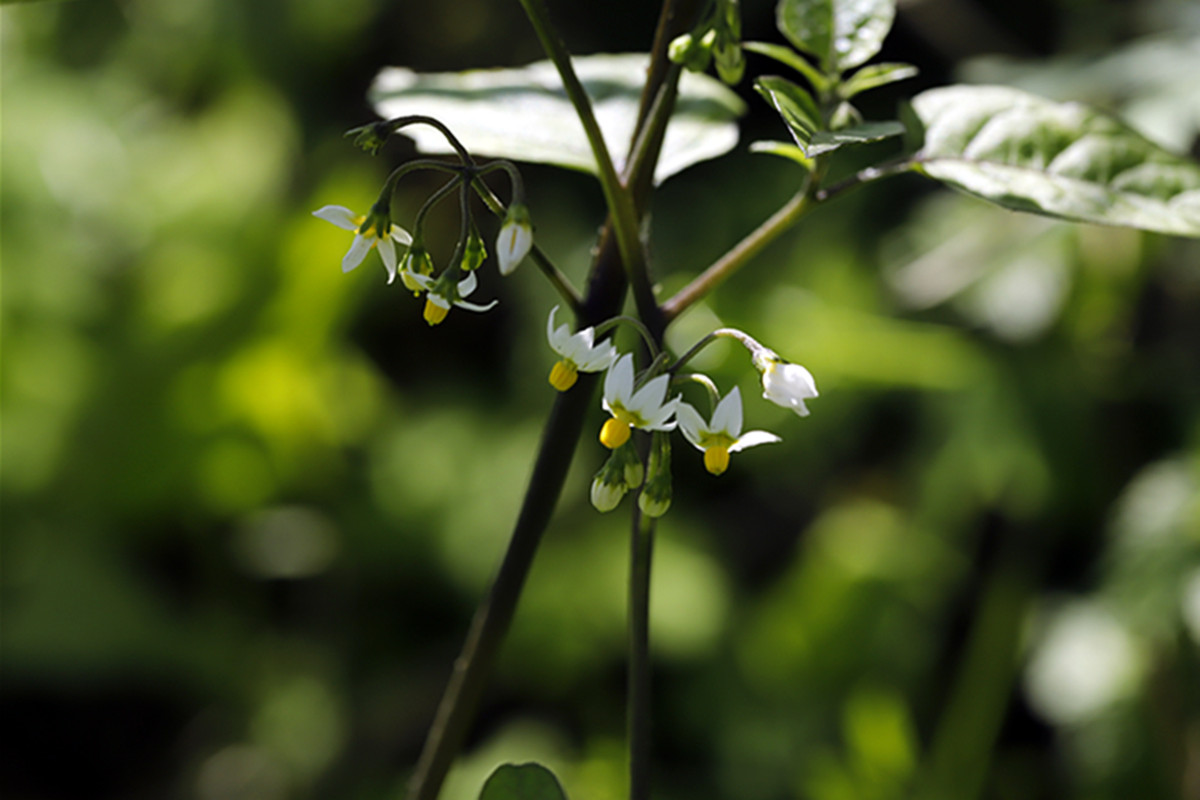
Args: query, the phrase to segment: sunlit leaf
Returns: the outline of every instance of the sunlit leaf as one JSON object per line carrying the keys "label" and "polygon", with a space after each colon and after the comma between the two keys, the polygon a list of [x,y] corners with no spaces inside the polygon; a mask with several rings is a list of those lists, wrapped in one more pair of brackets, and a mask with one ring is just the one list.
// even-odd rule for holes
{"label": "sunlit leaf", "polygon": [[[543,60],[520,68],[420,74],[406,68],[390,67],[380,71],[368,96],[379,114],[387,119],[416,113],[435,117],[447,125],[473,154],[556,165],[596,173],[596,166],[583,129],[551,63]],[[681,76],[678,105],[668,130],[655,176],[659,182],[700,161],[724,154],[736,145],[738,133],[735,119],[746,110],[738,97],[714,78],[687,72]],[[649,58],[642,54],[607,54],[574,58],[575,69],[592,100],[597,119],[613,159],[622,159],[630,143]],[[453,152],[441,135],[428,126],[416,125],[403,129],[422,152],[445,155]]]}
{"label": "sunlit leaf", "polygon": [[799,72],[811,83],[815,90],[824,90],[830,83],[822,73],[806,60],[805,57],[788,47],[764,42],[747,41],[742,43],[742,47],[745,51],[766,56]]}
{"label": "sunlit leaf", "polygon": [[839,88],[839,92],[843,98],[850,98],[862,92],[912,77],[918,74],[918,69],[913,65],[889,62],[864,66],[847,79]]}
{"label": "sunlit leaf", "polygon": [[762,76],[755,81],[754,88],[779,112],[796,142],[802,148],[807,149],[813,137],[819,129],[820,112],[810,94],[804,89],[792,82],[777,76]]}
{"label": "sunlit leaf", "polygon": [[813,157],[831,152],[844,146],[874,142],[901,135],[905,130],[903,125],[896,121],[884,121],[863,123],[855,126],[834,131],[820,131],[813,136],[806,152],[808,156]]}
{"label": "sunlit leaf", "polygon": [[772,140],[760,140],[752,143],[749,147],[750,153],[761,153],[775,155],[790,160],[811,171],[813,167],[812,159],[808,158],[800,147],[794,144]]}
{"label": "sunlit leaf", "polygon": [[817,57],[826,72],[845,69],[860,65],[876,54],[893,23],[895,12],[895,0],[781,0],[777,8],[777,23],[780,30],[796,47]]}
{"label": "sunlit leaf", "polygon": [[1200,165],[1169,153],[1117,121],[1076,103],[1056,103],[1003,86],[951,86],[925,92],[913,99],[913,110],[924,128],[924,143],[916,158],[917,171],[1007,208],[1079,221],[1126,226],[1179,235],[1200,236]]}
{"label": "sunlit leaf", "polygon": [[566,795],[554,774],[548,768],[536,763],[527,763],[522,765],[504,764],[498,767],[488,778],[481,791],[479,800],[566,800]]}

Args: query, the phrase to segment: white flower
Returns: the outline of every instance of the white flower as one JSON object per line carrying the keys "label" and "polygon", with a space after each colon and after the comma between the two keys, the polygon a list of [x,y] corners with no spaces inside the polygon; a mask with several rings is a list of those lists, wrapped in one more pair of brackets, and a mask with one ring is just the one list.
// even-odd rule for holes
{"label": "white flower", "polygon": [[513,204],[509,209],[497,238],[496,248],[500,273],[506,276],[512,273],[529,252],[533,242],[532,227],[528,210],[523,204]]}
{"label": "white flower", "polygon": [[756,430],[742,434],[743,408],[739,390],[736,386],[716,406],[710,422],[706,422],[695,408],[685,402],[681,402],[676,410],[676,416],[681,430],[688,441],[699,450],[703,451],[705,465],[710,474],[719,475],[728,467],[730,454],[757,445],[782,441],[779,437],[766,431]]}
{"label": "white flower", "polygon": [[377,213],[374,208],[369,215],[359,215],[344,206],[326,205],[312,214],[341,228],[355,233],[354,239],[342,262],[343,272],[348,272],[359,265],[372,247],[376,247],[387,271],[389,284],[395,280],[397,269],[396,243],[405,246],[411,244],[412,238],[406,230],[390,222],[386,215]]}
{"label": "white flower", "polygon": [[764,348],[754,355],[754,365],[761,373],[764,398],[782,407],[793,409],[800,417],[808,416],[809,412],[804,401],[818,396],[814,379],[810,372],[803,366],[785,361],[770,349]]}
{"label": "white flower", "polygon": [[430,276],[417,273],[406,273],[427,292],[424,317],[429,325],[436,325],[443,321],[452,305],[472,311],[484,312],[489,310],[499,302],[495,300],[485,305],[466,302],[463,298],[471,294],[476,289],[478,281],[474,272],[467,274],[466,278],[456,283],[445,274],[437,279]]}
{"label": "white flower", "polygon": [[564,324],[556,328],[554,324],[558,305],[550,311],[547,323],[547,337],[551,348],[562,357],[553,367],[548,380],[558,391],[565,391],[575,384],[579,372],[598,372],[609,368],[619,355],[613,343],[607,341],[599,345],[594,345],[594,328],[588,327],[572,335],[569,325]]}
{"label": "white flower", "polygon": [[617,360],[606,374],[602,405],[612,416],[604,425],[600,434],[600,442],[610,449],[618,448],[629,439],[631,428],[668,431],[675,427],[675,422],[670,419],[680,401],[679,397],[664,401],[671,376],[663,374],[655,377],[635,392],[633,358],[631,354],[626,354]]}

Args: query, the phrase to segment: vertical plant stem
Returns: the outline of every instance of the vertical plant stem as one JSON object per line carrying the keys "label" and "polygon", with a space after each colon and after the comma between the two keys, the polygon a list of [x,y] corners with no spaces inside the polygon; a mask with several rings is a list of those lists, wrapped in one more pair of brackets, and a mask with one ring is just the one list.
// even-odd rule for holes
{"label": "vertical plant stem", "polygon": [[633,517],[631,541],[631,562],[628,607],[628,622],[629,650],[627,700],[627,731],[630,755],[630,800],[650,800],[651,735],[651,669],[649,647],[650,580],[656,519],[644,514],[635,506]]}
{"label": "vertical plant stem", "polygon": [[624,264],[627,270],[634,271],[640,266],[644,269],[644,255],[638,234],[637,214],[632,196],[619,177],[591,105],[591,101],[573,68],[570,54],[550,22],[543,0],[519,0],[543,47],[559,74],[568,97],[571,101],[582,124],[598,168],[598,174]]}
{"label": "vertical plant stem", "polygon": [[[559,496],[599,377],[585,372],[570,391],[558,395],[546,425],[531,480],[506,554],[491,589],[476,611],[464,646],[439,706],[408,788],[408,800],[436,800],[446,775],[467,734],[488,677],[513,616],[536,551]],[[621,221],[616,219],[617,210],[610,207],[577,316],[580,326],[592,325],[619,314],[627,291],[625,246],[619,246]],[[658,158],[657,149],[639,162],[633,174],[625,176],[633,190],[624,193],[633,209],[644,209],[653,182],[645,176],[653,174]],[[644,101],[647,105],[666,83],[679,74],[666,68],[666,44],[654,47]],[[692,23],[675,12],[677,7],[693,4],[691,0],[664,0],[663,17],[686,30]],[[536,5],[544,29],[538,35],[557,43],[560,62],[565,53],[549,26],[539,0],[521,0],[526,9]],[[587,101],[576,78],[574,84],[576,95]],[[669,116],[673,93],[662,112]],[[636,220],[625,231],[632,230],[636,243]],[[566,56],[567,74],[574,76]]]}
{"label": "vertical plant stem", "polygon": [[548,421],[526,495],[505,557],[489,592],[476,611],[461,654],[457,660],[409,785],[409,800],[434,800],[471,724],[486,681],[508,629],[536,551],[560,493],[581,431],[586,408],[590,405],[598,377],[585,372],[571,390],[557,396]]}

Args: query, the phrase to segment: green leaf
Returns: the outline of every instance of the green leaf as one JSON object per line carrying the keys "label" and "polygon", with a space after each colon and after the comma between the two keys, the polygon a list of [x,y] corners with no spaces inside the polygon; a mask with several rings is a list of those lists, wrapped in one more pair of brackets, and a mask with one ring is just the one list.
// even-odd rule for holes
{"label": "green leaf", "polygon": [[918,74],[918,69],[912,65],[901,63],[888,62],[868,65],[863,67],[857,71],[839,87],[839,94],[844,98],[848,99],[862,92],[885,85],[912,77]]}
{"label": "green leaf", "polygon": [[808,171],[812,171],[814,165],[813,160],[806,156],[804,150],[794,144],[772,140],[761,140],[752,143],[749,147],[750,153],[761,153],[775,155],[789,160],[798,164]]}
{"label": "green leaf", "polygon": [[566,795],[557,779],[549,769],[537,763],[526,763],[520,765],[504,764],[496,768],[486,781],[480,793],[479,800],[567,800]]}
{"label": "green leaf", "polygon": [[901,135],[906,131],[904,125],[897,121],[863,123],[855,126],[834,131],[820,131],[813,136],[806,152],[809,157],[814,157],[831,152],[844,146],[869,143]]}
{"label": "green leaf", "polygon": [[913,99],[912,108],[924,129],[924,144],[915,157],[915,170],[1007,208],[1078,221],[1125,226],[1178,235],[1200,236],[1200,164],[1169,153],[1116,120],[1078,104],[1053,102],[1003,86],[953,86],[927,91]]}
{"label": "green leaf", "polygon": [[825,90],[829,86],[829,81],[799,53],[785,46],[768,43],[751,41],[742,43],[743,50],[768,57],[801,73],[818,92]]}
{"label": "green leaf", "polygon": [[810,94],[798,85],[778,76],[764,76],[756,79],[754,87],[782,116],[792,136],[801,148],[807,148],[813,136],[819,129],[820,112]]}
{"label": "green leaf", "polygon": [[824,71],[828,74],[860,65],[876,54],[893,23],[895,12],[895,0],[780,0],[777,9],[777,24],[780,30],[796,47],[817,57]]}
{"label": "green leaf", "polygon": [[[446,124],[473,154],[555,165],[596,173],[596,166],[584,132],[551,62],[541,61],[520,68],[420,74],[404,68],[392,67],[380,71],[368,95],[377,112],[387,119],[416,113],[435,117]],[[724,154],[736,145],[738,134],[736,120],[746,109],[737,95],[709,76],[687,73],[681,76],[677,107],[669,126],[655,176],[658,183],[698,162]],[[574,67],[592,100],[597,119],[618,169],[631,140],[648,60],[645,54],[607,54],[574,58]],[[453,153],[443,138],[428,126],[414,125],[403,129],[422,152],[436,154]]]}

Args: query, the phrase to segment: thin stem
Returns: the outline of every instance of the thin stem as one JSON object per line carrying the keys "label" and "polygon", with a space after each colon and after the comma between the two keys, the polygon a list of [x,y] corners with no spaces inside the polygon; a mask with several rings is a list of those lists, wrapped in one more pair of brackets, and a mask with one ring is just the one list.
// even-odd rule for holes
{"label": "thin stem", "polygon": [[806,180],[805,186],[774,214],[670,299],[662,304],[663,316],[668,323],[705,296],[744,265],[767,245],[807,214],[816,204],[810,190],[811,182]]}
{"label": "thin stem", "polygon": [[[409,788],[409,800],[435,800],[451,764],[462,745],[495,658],[509,626],[541,536],[547,526],[563,484],[582,428],[585,411],[592,403],[600,376],[585,372],[571,390],[559,394],[546,426],[535,466],[509,546],[494,583],[476,613],[467,638],[429,732]],[[588,292],[579,303],[577,317],[581,325],[594,324],[618,314],[627,290],[622,260],[624,248],[617,248],[614,234],[616,214],[611,206],[588,277]],[[658,35],[652,54],[646,90],[651,98],[666,79],[666,36]],[[687,31],[692,0],[664,0],[662,16],[659,33],[669,32],[675,24]],[[643,174],[628,175],[633,204],[643,208],[652,182]],[[657,161],[657,152],[639,167],[651,173]],[[636,228],[626,225],[626,241],[630,232],[636,237]],[[643,108],[650,102],[643,96]]]}
{"label": "thin stem", "polygon": [[430,195],[418,210],[414,218],[413,228],[414,238],[419,237],[423,223],[425,217],[434,206],[451,193],[455,187],[463,178],[457,177],[440,186],[434,193]]}
{"label": "thin stem", "polygon": [[446,125],[436,118],[423,115],[410,115],[386,121],[384,125],[393,133],[412,124],[425,124],[438,130],[453,148],[464,165],[473,166],[474,162],[468,151]]}
{"label": "thin stem", "polygon": [[644,254],[638,235],[637,215],[631,194],[622,183],[618,175],[592,108],[590,99],[574,70],[569,52],[550,23],[543,0],[520,0],[544,49],[558,71],[565,90],[583,126],[597,164],[598,174],[613,225],[613,229],[625,268],[631,275],[644,270]]}
{"label": "thin stem", "polygon": [[821,189],[815,193],[815,199],[819,202],[825,202],[848,191],[878,180],[911,171],[917,163],[916,159],[906,159],[878,166],[868,167],[845,179],[827,188]]}
{"label": "thin stem", "polygon": [[[568,305],[573,314],[578,316],[582,300],[578,291],[563,272],[556,267],[535,243],[530,252],[532,259],[560,296]],[[507,209],[486,183],[478,178],[472,183],[476,191],[491,212],[502,219],[507,215]]]}
{"label": "thin stem", "polygon": [[465,642],[435,716],[409,786],[408,800],[435,800],[451,764],[462,745],[475,713],[486,681],[512,619],[532,561],[561,491],[581,432],[586,408],[590,408],[598,376],[584,372],[570,391],[558,393],[548,420],[528,488],[506,554],[489,592],[476,611]]}
{"label": "thin stem", "polygon": [[599,338],[620,324],[624,324],[634,328],[640,334],[653,359],[659,355],[660,347],[648,328],[639,320],[630,316],[620,315],[595,326],[594,337]]}
{"label": "thin stem", "polygon": [[627,733],[630,751],[630,800],[648,800],[650,796],[651,726],[651,668],[649,646],[650,581],[656,519],[644,514],[635,504],[633,513],[628,617],[629,649],[627,700]]}
{"label": "thin stem", "polygon": [[744,345],[752,354],[766,349],[759,342],[741,330],[733,328],[721,328],[713,331],[703,337],[685,353],[669,368],[668,372],[675,374],[689,361],[697,355],[700,351],[718,338],[734,338]]}

